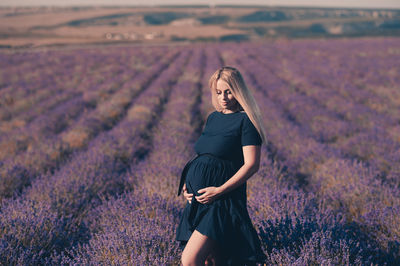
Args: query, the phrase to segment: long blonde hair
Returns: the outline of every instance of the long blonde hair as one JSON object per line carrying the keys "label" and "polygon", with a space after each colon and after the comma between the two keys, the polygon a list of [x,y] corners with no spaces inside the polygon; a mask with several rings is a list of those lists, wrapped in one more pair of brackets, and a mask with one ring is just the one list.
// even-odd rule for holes
{"label": "long blonde hair", "polygon": [[242,76],[240,72],[236,68],[227,66],[223,66],[214,73],[209,80],[209,87],[211,91],[212,104],[216,110],[220,112],[223,109],[220,105],[217,99],[216,93],[217,85],[217,81],[220,79],[226,82],[229,86],[232,94],[239,104],[238,109],[245,112],[259,133],[265,145],[267,141],[261,113],[261,112],[251,92],[246,85]]}

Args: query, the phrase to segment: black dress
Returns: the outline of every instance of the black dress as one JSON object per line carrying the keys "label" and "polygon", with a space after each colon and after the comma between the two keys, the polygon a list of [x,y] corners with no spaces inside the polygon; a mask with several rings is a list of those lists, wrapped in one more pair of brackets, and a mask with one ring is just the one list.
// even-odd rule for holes
{"label": "black dress", "polygon": [[[227,265],[243,265],[247,262],[264,262],[266,257],[261,248],[259,239],[249,216],[247,209],[246,182],[234,190],[224,194],[209,204],[203,204],[196,202],[194,196],[191,203],[187,202],[180,221],[176,231],[176,240],[180,242],[180,246],[183,250],[194,229],[218,242],[222,250]],[[203,132],[195,144],[195,150],[198,156],[191,162],[187,171],[185,184],[188,192],[198,196],[197,190],[210,186],[220,186],[233,176],[244,163],[242,146],[251,145],[261,145],[262,141],[258,132],[244,111],[225,114],[215,111],[208,116]]]}

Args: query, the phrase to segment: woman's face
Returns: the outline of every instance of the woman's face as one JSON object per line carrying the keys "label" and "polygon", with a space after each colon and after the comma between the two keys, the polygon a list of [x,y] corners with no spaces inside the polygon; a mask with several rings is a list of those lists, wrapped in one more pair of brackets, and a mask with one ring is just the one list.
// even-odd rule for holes
{"label": "woman's face", "polygon": [[216,90],[217,96],[218,101],[221,107],[226,111],[228,110],[234,112],[237,107],[237,101],[233,96],[230,89],[229,84],[224,81],[220,79],[217,82],[217,86]]}

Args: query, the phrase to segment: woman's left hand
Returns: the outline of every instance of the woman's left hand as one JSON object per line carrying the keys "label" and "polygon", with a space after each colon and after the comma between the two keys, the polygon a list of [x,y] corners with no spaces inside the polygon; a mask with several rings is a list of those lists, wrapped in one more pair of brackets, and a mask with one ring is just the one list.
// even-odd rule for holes
{"label": "woman's left hand", "polygon": [[198,190],[198,193],[205,193],[199,196],[195,196],[196,200],[200,203],[205,204],[211,203],[212,202],[220,196],[220,191],[219,187],[208,187]]}

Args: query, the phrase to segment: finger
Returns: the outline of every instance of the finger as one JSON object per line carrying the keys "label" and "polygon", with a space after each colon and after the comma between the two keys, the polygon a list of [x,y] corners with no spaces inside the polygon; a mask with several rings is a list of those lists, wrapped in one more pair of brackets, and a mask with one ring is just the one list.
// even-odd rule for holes
{"label": "finger", "polygon": [[197,200],[201,202],[205,200],[205,198],[203,197],[196,197],[196,201]]}
{"label": "finger", "polygon": [[197,196],[199,199],[204,199],[208,197],[208,194],[204,194]]}

